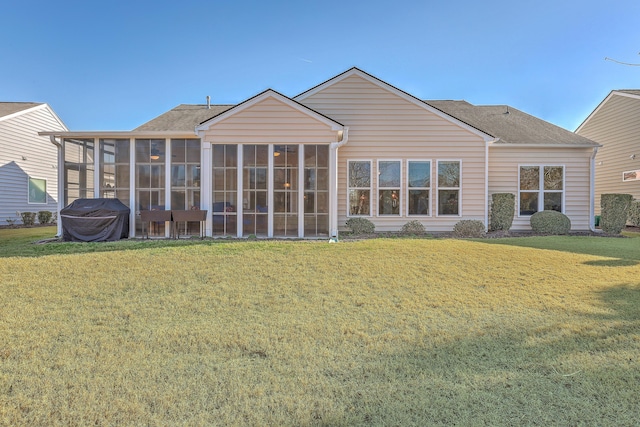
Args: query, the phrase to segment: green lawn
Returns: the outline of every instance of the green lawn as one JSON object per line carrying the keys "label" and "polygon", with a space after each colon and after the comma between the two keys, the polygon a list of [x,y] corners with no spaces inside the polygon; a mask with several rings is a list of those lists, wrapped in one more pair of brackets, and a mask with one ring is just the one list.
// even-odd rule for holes
{"label": "green lawn", "polygon": [[602,425],[631,426],[640,424],[637,406],[640,388],[640,238],[544,237],[476,240],[430,239],[376,239],[336,243],[297,241],[131,241],[102,244],[55,243],[35,245],[30,242],[52,236],[54,229],[0,230],[0,425],[425,425]]}

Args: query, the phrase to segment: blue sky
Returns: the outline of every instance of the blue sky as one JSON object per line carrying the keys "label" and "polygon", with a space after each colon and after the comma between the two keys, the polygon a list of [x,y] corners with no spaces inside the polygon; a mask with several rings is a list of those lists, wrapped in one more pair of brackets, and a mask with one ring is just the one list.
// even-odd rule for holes
{"label": "blue sky", "polygon": [[639,0],[556,0],[482,1],[443,0],[413,1],[345,0],[251,1],[241,0],[181,1],[112,0],[104,1],[7,1],[0,10],[0,100],[47,102],[71,130],[130,130],[181,103],[205,103],[208,94],[216,104],[236,104],[270,87],[292,97],[354,66],[422,99],[463,99],[478,105],[507,104],[573,131],[611,90],[640,88],[640,67],[620,65],[605,58],[640,64]]}

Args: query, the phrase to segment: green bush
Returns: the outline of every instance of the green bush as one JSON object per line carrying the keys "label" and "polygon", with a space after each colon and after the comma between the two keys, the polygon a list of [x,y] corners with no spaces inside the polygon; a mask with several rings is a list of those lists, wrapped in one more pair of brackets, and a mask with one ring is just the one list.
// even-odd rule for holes
{"label": "green bush", "polygon": [[560,212],[549,210],[533,213],[530,219],[530,224],[533,231],[541,234],[560,235],[569,233],[571,229],[571,222],[569,218]]}
{"label": "green bush", "polygon": [[375,229],[375,225],[371,221],[366,218],[359,217],[355,217],[347,220],[346,225],[350,230],[353,234],[357,235],[368,234],[374,233]]}
{"label": "green bush", "polygon": [[413,220],[406,223],[402,226],[401,231],[404,234],[422,235],[426,233],[426,229],[422,223],[416,220]]}
{"label": "green bush", "polygon": [[485,227],[483,222],[479,220],[462,220],[455,224],[453,230],[453,234],[455,237],[470,238],[477,238],[485,236]]}
{"label": "green bush", "polygon": [[511,228],[513,221],[515,209],[515,195],[511,193],[497,193],[492,195],[491,210],[490,223],[489,227],[491,231],[496,231],[500,230],[507,231]]}
{"label": "green bush", "polygon": [[636,227],[640,227],[640,200],[633,200],[630,205],[629,208],[628,213],[628,217],[627,219],[629,223],[630,224]]}
{"label": "green bush", "polygon": [[33,226],[35,222],[36,214],[37,213],[31,212],[21,212],[21,218],[24,226]]}
{"label": "green bush", "polygon": [[626,225],[629,207],[633,199],[632,195],[628,194],[601,194],[601,216],[600,227],[605,233],[612,234],[619,234]]}
{"label": "green bush", "polygon": [[51,221],[52,217],[52,212],[48,211],[39,211],[37,215],[39,224],[47,224]]}

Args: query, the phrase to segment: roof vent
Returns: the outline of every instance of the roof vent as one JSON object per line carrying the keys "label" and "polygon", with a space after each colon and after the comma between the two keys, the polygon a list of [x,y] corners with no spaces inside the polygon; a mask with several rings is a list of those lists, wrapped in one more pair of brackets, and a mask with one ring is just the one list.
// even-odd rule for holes
{"label": "roof vent", "polygon": [[211,107],[210,103],[210,99],[211,99],[209,95],[206,96],[207,104],[207,109],[210,109]]}
{"label": "roof vent", "polygon": [[510,113],[508,104],[506,107],[506,110],[504,114],[507,115],[511,114]]}

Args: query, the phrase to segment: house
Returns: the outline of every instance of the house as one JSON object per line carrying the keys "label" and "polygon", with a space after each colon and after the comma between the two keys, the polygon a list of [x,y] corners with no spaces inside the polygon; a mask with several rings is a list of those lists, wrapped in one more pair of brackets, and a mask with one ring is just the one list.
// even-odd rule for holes
{"label": "house", "polygon": [[636,199],[640,199],[640,90],[613,90],[582,123],[575,132],[602,145],[598,152],[595,167],[595,212],[600,213],[600,198],[601,194],[616,193],[630,194]]}
{"label": "house", "polygon": [[[593,162],[597,143],[507,106],[476,106],[463,101],[423,101],[357,68],[352,68],[292,98],[270,89],[235,105],[181,105],[128,132],[40,132],[62,147],[60,164],[67,176],[78,176],[76,180],[60,182],[60,196],[66,205],[77,197],[116,197],[132,208],[130,235],[142,235],[140,211],[199,208],[208,210],[205,226],[207,236],[328,237],[337,235],[350,217],[365,217],[375,223],[377,231],[398,231],[407,221],[418,220],[431,232],[448,232],[462,219],[480,220],[487,225],[492,193],[509,192],[518,196],[513,230],[529,230],[530,215],[544,209],[555,209],[569,216],[574,230],[590,230],[593,220]],[[168,224],[154,224],[153,234],[169,236]],[[184,223],[180,234],[196,232],[192,224]]]}
{"label": "house", "polygon": [[66,126],[46,103],[18,102],[0,102],[0,225],[5,225],[13,221],[21,222],[19,212],[35,212],[46,210],[56,212],[58,208],[57,190],[58,184],[57,150],[50,142],[48,137],[38,135],[38,131],[45,129],[60,131],[67,131]]}

